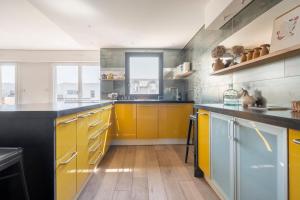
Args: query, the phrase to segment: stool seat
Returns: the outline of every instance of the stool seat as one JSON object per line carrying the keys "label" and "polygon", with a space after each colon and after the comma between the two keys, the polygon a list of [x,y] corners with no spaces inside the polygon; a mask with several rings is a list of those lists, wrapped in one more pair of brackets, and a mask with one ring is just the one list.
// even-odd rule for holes
{"label": "stool seat", "polygon": [[0,148],[0,171],[1,171],[13,165],[21,159],[22,155],[22,148]]}

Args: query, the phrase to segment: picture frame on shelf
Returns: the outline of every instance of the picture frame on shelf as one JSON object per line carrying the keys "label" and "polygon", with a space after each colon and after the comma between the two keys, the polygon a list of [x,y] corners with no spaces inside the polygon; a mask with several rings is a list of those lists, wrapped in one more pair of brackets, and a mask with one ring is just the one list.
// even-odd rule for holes
{"label": "picture frame on shelf", "polygon": [[300,44],[300,5],[299,5],[294,8],[286,12],[275,19],[273,23],[273,30],[272,35],[270,52],[273,52],[287,48]]}

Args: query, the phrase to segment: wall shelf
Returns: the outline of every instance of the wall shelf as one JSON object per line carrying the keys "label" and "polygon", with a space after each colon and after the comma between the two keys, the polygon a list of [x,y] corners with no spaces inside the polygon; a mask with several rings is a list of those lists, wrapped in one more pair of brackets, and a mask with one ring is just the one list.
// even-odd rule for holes
{"label": "wall shelf", "polygon": [[176,74],[174,77],[174,79],[181,79],[186,78],[193,74],[194,73],[193,69],[192,71],[190,71],[180,74]]}
{"label": "wall shelf", "polygon": [[259,65],[270,63],[275,61],[283,59],[289,57],[295,56],[300,54],[300,45],[295,45],[295,46],[287,48],[282,50],[276,51],[264,56],[248,61],[229,67],[211,73],[211,75],[222,75],[249,68],[256,67]]}

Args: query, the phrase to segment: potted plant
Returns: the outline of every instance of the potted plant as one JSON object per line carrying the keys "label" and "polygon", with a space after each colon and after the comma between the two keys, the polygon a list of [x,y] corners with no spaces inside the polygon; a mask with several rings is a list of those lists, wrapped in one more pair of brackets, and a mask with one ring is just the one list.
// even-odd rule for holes
{"label": "potted plant", "polygon": [[212,58],[216,59],[215,60],[215,61],[212,67],[213,67],[213,70],[216,71],[224,68],[224,64],[222,60],[223,59],[219,59],[225,54],[226,50],[227,49],[223,46],[218,46],[214,48],[211,53]]}

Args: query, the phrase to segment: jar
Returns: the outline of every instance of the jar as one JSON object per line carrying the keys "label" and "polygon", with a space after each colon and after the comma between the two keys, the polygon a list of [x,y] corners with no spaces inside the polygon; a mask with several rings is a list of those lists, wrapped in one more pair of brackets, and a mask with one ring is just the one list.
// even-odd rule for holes
{"label": "jar", "polygon": [[254,59],[259,57],[260,55],[261,48],[259,47],[258,47],[254,49],[253,58]]}
{"label": "jar", "polygon": [[261,56],[263,56],[269,54],[269,50],[270,46],[269,44],[265,44],[261,45],[260,57]]}
{"label": "jar", "polygon": [[248,50],[247,57],[247,61],[254,59],[253,58],[253,52],[255,51],[251,50],[249,52]]}
{"label": "jar", "polygon": [[246,62],[247,60],[247,53],[243,53],[241,57],[241,58],[240,62],[243,63],[241,62]]}
{"label": "jar", "polygon": [[239,105],[240,103],[239,93],[238,91],[233,89],[233,84],[229,84],[229,89],[224,92],[223,95],[223,104],[226,105]]}

